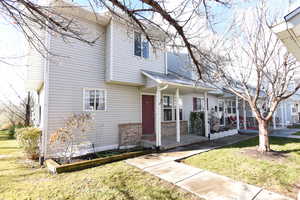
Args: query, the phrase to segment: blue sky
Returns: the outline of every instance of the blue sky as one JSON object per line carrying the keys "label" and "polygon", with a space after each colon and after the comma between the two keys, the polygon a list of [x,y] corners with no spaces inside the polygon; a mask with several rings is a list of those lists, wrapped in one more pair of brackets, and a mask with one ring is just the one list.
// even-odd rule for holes
{"label": "blue sky", "polygon": [[[14,94],[10,91],[9,86],[10,84],[14,86],[21,94],[25,94],[24,80],[25,76],[25,67],[18,66],[24,64],[24,58],[20,59],[10,59],[6,61],[19,65],[14,67],[0,62],[0,101],[5,96],[12,97],[13,99]],[[6,56],[7,57],[18,57],[24,55],[24,48],[22,44],[24,43],[23,37],[21,33],[12,28],[11,22],[7,22],[3,20],[0,15],[0,57]],[[245,0],[240,0],[231,8],[226,8],[219,6],[213,8],[212,11],[217,17],[216,31],[221,35],[231,19],[235,10],[240,8],[240,10],[249,8],[254,7],[257,1]],[[271,12],[279,10],[286,14],[288,10],[289,0],[267,0],[267,5]],[[88,1],[84,0],[75,0],[75,2],[83,6],[89,6]],[[139,0],[134,0],[133,3],[139,4]],[[298,2],[295,0],[290,0],[293,3]],[[179,0],[169,0],[170,2]],[[298,5],[299,7],[299,0]]]}

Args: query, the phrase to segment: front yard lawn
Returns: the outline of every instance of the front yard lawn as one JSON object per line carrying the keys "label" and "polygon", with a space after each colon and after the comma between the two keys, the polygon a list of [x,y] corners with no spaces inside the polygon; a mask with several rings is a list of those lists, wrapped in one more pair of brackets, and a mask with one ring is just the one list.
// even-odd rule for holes
{"label": "front yard lawn", "polygon": [[4,132],[0,132],[0,199],[10,200],[11,199],[52,199],[61,200],[66,199],[70,199],[74,200],[78,199],[82,200],[89,199],[89,200],[96,199],[114,200],[129,199],[137,200],[144,199],[144,200],[151,199],[171,199],[175,200],[184,199],[197,199],[196,197],[188,193],[181,191],[176,187],[126,164],[125,162],[118,162],[76,172],[56,175],[52,175],[47,172],[45,168],[37,168],[35,163],[27,162],[23,160],[23,156],[20,149],[18,148],[15,140],[9,140]]}
{"label": "front yard lawn", "polygon": [[291,197],[296,197],[297,193],[300,188],[300,139],[293,139],[274,137],[270,137],[271,147],[275,152],[264,155],[256,153],[255,149],[258,142],[258,138],[254,138],[241,142],[237,144],[214,150],[185,159],[184,162],[193,166],[215,172],[232,178],[236,180],[259,186],[269,190],[287,195]]}
{"label": "front yard lawn", "polygon": [[293,133],[292,135],[300,136],[300,132],[295,132],[297,133]]}

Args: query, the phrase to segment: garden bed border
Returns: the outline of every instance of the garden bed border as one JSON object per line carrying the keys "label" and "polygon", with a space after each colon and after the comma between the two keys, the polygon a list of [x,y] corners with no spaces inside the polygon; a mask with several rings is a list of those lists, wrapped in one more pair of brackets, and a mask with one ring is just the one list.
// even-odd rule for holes
{"label": "garden bed border", "polygon": [[98,158],[90,160],[76,162],[68,164],[63,164],[61,165],[52,159],[48,159],[44,162],[48,170],[52,173],[56,174],[81,170],[98,166],[108,163],[109,163],[122,160],[139,156],[154,152],[151,150],[146,150],[144,151],[140,151],[124,153],[120,154],[102,158]]}

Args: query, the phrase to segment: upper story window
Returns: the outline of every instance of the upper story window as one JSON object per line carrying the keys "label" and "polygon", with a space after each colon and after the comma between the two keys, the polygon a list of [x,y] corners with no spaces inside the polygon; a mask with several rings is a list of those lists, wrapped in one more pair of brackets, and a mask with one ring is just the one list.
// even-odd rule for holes
{"label": "upper story window", "polygon": [[134,55],[145,58],[149,58],[149,44],[148,40],[145,39],[147,38],[142,37],[142,34],[138,32],[134,32]]}
{"label": "upper story window", "polygon": [[106,108],[106,94],[105,90],[97,89],[84,89],[84,110],[88,111],[101,110],[105,110]]}

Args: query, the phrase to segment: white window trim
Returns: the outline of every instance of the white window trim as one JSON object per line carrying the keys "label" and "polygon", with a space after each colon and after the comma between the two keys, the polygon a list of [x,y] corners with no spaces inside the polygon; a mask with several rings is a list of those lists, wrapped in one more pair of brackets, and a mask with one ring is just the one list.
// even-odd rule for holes
{"label": "white window trim", "polygon": [[205,111],[204,107],[205,107],[204,97],[192,97],[194,98],[201,99],[200,102],[200,104],[201,104],[202,99],[203,100],[203,104],[204,105],[199,105],[201,106],[201,108],[199,111],[198,109],[194,111],[196,112],[200,112]]}
{"label": "white window trim", "polygon": [[[83,96],[82,100],[83,104],[83,111],[88,112],[106,112],[107,110],[107,90],[102,88],[83,88]],[[105,100],[104,110],[86,110],[85,107],[85,98],[86,90],[95,90],[104,91],[104,102]]]}
{"label": "white window trim", "polygon": [[[176,108],[175,101],[175,96],[170,94],[162,94],[162,102],[163,102],[163,98],[164,96],[168,96],[172,98],[172,103],[171,107],[165,108],[163,107],[163,103],[162,105],[161,113],[162,117],[162,122],[176,122],[175,118],[176,112],[175,113]],[[172,117],[172,119],[170,120],[164,120],[164,110],[167,109],[171,109]],[[183,121],[184,120],[183,105],[178,108],[182,110],[182,120],[179,121]],[[179,97],[179,98],[183,99],[180,97]]]}
{"label": "white window trim", "polygon": [[[220,99],[219,97],[217,103],[217,107],[218,113],[217,111],[219,118],[220,116],[220,121],[221,119],[221,113],[224,115],[223,124],[220,124],[220,126],[225,126],[226,114],[226,110],[227,112],[226,107],[225,99]],[[220,109],[219,104],[221,101],[223,105],[223,109],[222,110],[224,111],[219,111],[219,107]]]}
{"label": "white window trim", "polygon": [[[295,115],[299,114],[298,113],[298,108],[299,110],[298,106],[299,108],[299,104],[297,103],[293,103],[291,107],[291,113]],[[293,112],[293,108],[297,109],[296,110],[296,112]],[[295,105],[297,104],[298,105],[296,108]]]}
{"label": "white window trim", "polygon": [[[133,43],[132,41],[133,46],[132,44],[133,49],[132,53],[134,57],[140,59],[149,60],[151,57],[151,45],[149,41],[148,40],[149,46],[149,53],[148,58],[145,58],[143,55],[142,50],[143,52],[142,45],[143,41],[146,40],[147,40],[143,33],[139,32],[141,31],[133,30]],[[141,35],[141,56],[139,56],[135,55],[135,32],[140,33]]]}
{"label": "white window trim", "polygon": [[[236,113],[237,112],[234,113],[233,111],[236,105],[235,102],[235,100],[231,99],[227,99],[226,101],[225,99],[226,109],[226,113],[231,115],[235,115]],[[228,108],[230,108],[230,112],[228,112]],[[230,103],[231,104],[228,103],[229,101]],[[237,111],[237,108],[236,109]]]}

